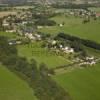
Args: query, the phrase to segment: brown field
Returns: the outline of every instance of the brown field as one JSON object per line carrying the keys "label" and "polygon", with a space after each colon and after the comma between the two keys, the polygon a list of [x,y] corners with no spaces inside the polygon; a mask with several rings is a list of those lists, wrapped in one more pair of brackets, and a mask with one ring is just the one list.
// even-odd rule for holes
{"label": "brown field", "polygon": [[13,11],[12,12],[10,11],[3,11],[1,12],[0,13],[0,18],[5,17],[3,16],[14,15],[17,13]]}

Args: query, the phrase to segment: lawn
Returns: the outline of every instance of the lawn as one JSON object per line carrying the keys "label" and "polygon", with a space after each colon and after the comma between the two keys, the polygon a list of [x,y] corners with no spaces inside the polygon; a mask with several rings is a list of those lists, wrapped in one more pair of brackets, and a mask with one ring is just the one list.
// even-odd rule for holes
{"label": "lawn", "polygon": [[69,92],[73,100],[100,100],[100,64],[99,64],[95,65],[95,66],[83,69],[77,69],[71,72],[70,72],[60,75],[55,76],[54,78],[58,83],[59,84],[65,89]]}
{"label": "lawn", "polygon": [[40,43],[37,43],[35,41],[32,45],[33,47],[28,46],[30,45],[22,45],[18,46],[18,52],[20,56],[23,56],[29,59],[29,61],[32,57],[33,58],[39,63],[37,64],[44,63],[49,67],[47,68],[51,68],[56,67],[61,65],[65,65],[69,63],[70,63],[70,61],[60,56],[54,55],[54,54],[49,52],[43,48],[41,48]]}
{"label": "lawn", "polygon": [[37,100],[34,95],[34,94],[32,90],[27,84],[27,83],[19,78],[13,73],[11,72],[3,66],[1,64],[0,67],[0,100]]}
{"label": "lawn", "polygon": [[58,24],[62,24],[60,23],[65,22],[65,25],[63,27],[55,26],[47,28],[45,27],[41,29],[38,30],[45,33],[55,34],[54,35],[60,32],[62,32],[73,35],[83,38],[95,41],[100,43],[100,37],[99,39],[100,35],[100,19],[99,19],[95,21],[92,19],[91,20],[89,23],[83,24],[82,21],[84,19],[80,18],[76,18],[71,16],[70,17],[66,17],[62,15],[63,16],[57,16],[51,19],[55,20]]}

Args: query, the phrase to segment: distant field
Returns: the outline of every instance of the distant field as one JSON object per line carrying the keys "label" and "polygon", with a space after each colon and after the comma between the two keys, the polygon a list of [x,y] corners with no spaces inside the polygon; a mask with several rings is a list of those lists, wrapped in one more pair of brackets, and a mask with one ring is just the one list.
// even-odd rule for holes
{"label": "distant field", "polygon": [[1,11],[0,14],[0,18],[6,16],[11,15],[15,15],[17,13],[13,11]]}
{"label": "distant field", "polygon": [[95,11],[100,13],[100,7],[94,8],[96,7],[90,7],[89,10]]}
{"label": "distant field", "polygon": [[100,100],[100,64],[98,64],[94,66],[89,68],[81,69],[77,69],[71,72],[60,75],[55,76],[54,78],[58,83],[59,84],[65,89],[69,92],[72,98],[72,100]]}
{"label": "distant field", "polygon": [[36,61],[39,63],[37,64],[44,63],[50,68],[55,67],[62,65],[65,65],[69,63],[70,63],[70,61],[60,56],[55,55],[50,53],[46,50],[40,47],[40,43],[33,43],[33,46],[35,47],[32,48],[27,45],[22,45],[18,46],[18,52],[20,56],[23,56],[29,59],[33,58],[37,60]]}
{"label": "distant field", "polygon": [[33,6],[17,6],[13,8],[20,9],[27,9],[35,7]]}
{"label": "distant field", "polygon": [[62,24],[60,23],[65,22],[65,25],[62,27],[57,26],[46,28],[39,29],[39,31],[46,33],[54,34],[54,35],[60,32],[65,32],[65,33],[77,36],[83,38],[95,41],[100,43],[100,37],[99,39],[100,35],[100,19],[99,19],[96,21],[95,21],[92,19],[90,23],[84,24],[82,24],[82,20],[84,19],[80,18],[70,17],[61,16],[57,16],[51,19],[55,20],[58,24]]}
{"label": "distant field", "polygon": [[18,78],[15,74],[11,72],[3,66],[0,65],[0,100],[37,100],[34,95],[34,94],[31,88],[22,80]]}
{"label": "distant field", "polygon": [[15,33],[2,32],[0,32],[0,36],[4,36],[10,38],[16,38],[17,37]]}

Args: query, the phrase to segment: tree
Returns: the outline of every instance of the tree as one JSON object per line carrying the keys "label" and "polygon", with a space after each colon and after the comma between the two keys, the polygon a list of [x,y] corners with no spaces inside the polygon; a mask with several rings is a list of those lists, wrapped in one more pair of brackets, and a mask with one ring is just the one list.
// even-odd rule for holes
{"label": "tree", "polygon": [[45,76],[46,75],[47,77],[48,73],[48,69],[44,63],[41,63],[39,69],[41,75]]}

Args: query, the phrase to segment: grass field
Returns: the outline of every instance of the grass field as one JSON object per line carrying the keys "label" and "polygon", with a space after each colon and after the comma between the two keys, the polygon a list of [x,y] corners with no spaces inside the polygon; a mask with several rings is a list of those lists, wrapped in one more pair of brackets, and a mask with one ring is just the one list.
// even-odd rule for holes
{"label": "grass field", "polygon": [[90,7],[89,10],[95,11],[100,13],[100,7],[94,8],[96,7]]}
{"label": "grass field", "polygon": [[28,83],[26,83],[22,80],[18,78],[15,74],[11,72],[3,66],[0,65],[0,100],[37,100],[35,97],[33,92],[31,88],[26,84]]}
{"label": "grass field", "polygon": [[99,19],[95,21],[92,19],[91,22],[86,24],[82,24],[82,20],[84,19],[72,17],[58,16],[57,16],[51,19],[55,20],[57,23],[62,24],[60,23],[65,22],[65,25],[63,27],[55,26],[52,27],[39,29],[39,31],[46,33],[54,34],[54,35],[60,32],[62,32],[73,35],[83,38],[95,41],[100,43],[100,37],[99,39],[100,35],[100,19]]}
{"label": "grass field", "polygon": [[0,32],[0,36],[4,36],[12,39],[16,39],[18,36],[17,37],[16,33],[3,32]]}
{"label": "grass field", "polygon": [[69,92],[73,100],[100,100],[100,64],[99,64],[95,65],[95,66],[83,69],[77,69],[71,72],[70,72],[60,75],[55,76],[54,78],[58,83],[59,84],[65,89]]}
{"label": "grass field", "polygon": [[47,68],[56,67],[61,65],[65,65],[69,63],[70,63],[70,61],[60,56],[55,55],[50,53],[46,50],[45,49],[40,47],[40,43],[35,43],[37,42],[33,43],[33,47],[32,48],[28,46],[30,45],[22,45],[18,46],[18,51],[20,56],[23,56],[29,59],[33,58],[37,60],[36,61],[39,63],[37,64],[44,63],[49,67]]}

